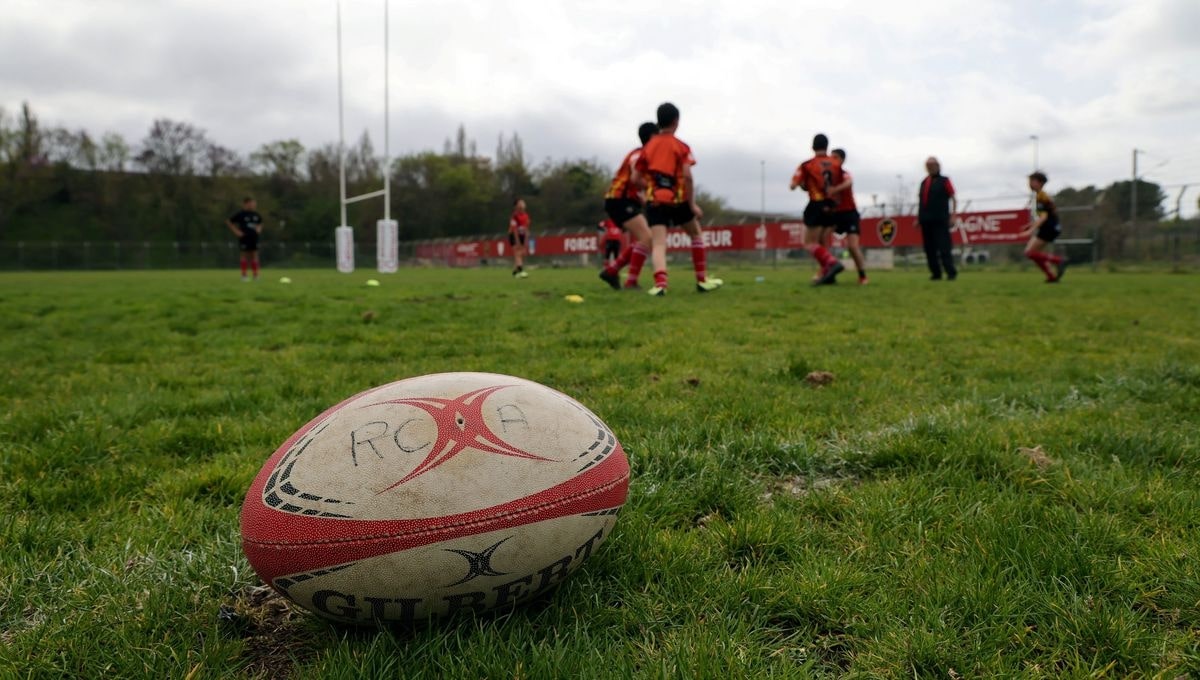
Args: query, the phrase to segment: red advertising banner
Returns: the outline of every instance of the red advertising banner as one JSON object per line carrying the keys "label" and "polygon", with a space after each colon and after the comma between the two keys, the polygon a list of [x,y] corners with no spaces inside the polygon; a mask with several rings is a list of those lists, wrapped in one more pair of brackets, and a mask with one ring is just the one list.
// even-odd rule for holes
{"label": "red advertising banner", "polygon": [[[703,237],[708,248],[717,251],[789,250],[803,248],[806,225],[798,220],[793,222],[770,222],[763,224],[712,226],[703,228]],[[971,212],[958,215],[952,228],[952,240],[957,245],[1015,244],[1023,242],[1020,232],[1030,223],[1029,212],[1023,208],[1006,211]],[[443,262],[453,266],[472,266],[484,259],[511,256],[510,244],[504,238],[478,238],[458,241],[422,242],[415,245],[415,257]],[[916,247],[922,246],[920,227],[914,215],[890,218],[863,218],[860,229],[861,245],[865,248]],[[530,256],[560,256],[599,253],[604,241],[598,233],[581,232],[572,234],[535,235],[530,241]],[[688,250],[691,244],[690,237],[680,229],[668,232],[668,250]],[[833,244],[840,245],[845,237],[836,236]]]}

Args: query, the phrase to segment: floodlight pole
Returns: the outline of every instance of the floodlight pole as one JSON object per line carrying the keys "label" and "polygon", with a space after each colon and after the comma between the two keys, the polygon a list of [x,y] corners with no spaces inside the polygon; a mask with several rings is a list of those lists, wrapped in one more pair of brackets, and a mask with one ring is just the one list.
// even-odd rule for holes
{"label": "floodlight pole", "polygon": [[765,226],[766,210],[765,204],[766,202],[765,193],[766,183],[765,160],[760,160],[760,186],[761,190],[760,203],[760,226]]}
{"label": "floodlight pole", "polygon": [[1138,182],[1137,165],[1139,150],[1135,148],[1132,151],[1132,171],[1131,194],[1131,229],[1136,243],[1140,244],[1140,237],[1137,230],[1137,206]]}

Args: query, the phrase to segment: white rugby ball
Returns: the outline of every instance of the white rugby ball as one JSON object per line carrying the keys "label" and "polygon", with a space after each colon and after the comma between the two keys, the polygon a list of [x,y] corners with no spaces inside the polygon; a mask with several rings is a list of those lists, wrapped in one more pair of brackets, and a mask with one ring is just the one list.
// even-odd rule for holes
{"label": "white rugby ball", "polygon": [[267,460],[246,495],[241,518],[243,548],[252,566],[266,583],[296,604],[329,619],[349,623],[391,622],[405,624],[448,617],[462,610],[486,611],[516,605],[549,590],[582,564],[610,534],[627,494],[630,468],[620,443],[600,419],[572,398],[537,383],[515,377],[481,373],[446,373],[407,379],[371,389],[334,406],[301,428]]}

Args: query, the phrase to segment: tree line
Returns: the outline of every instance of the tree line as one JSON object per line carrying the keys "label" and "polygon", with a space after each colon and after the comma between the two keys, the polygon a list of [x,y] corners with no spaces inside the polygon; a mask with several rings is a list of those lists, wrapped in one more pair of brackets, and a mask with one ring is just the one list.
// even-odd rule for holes
{"label": "tree line", "polygon": [[[337,144],[329,143],[308,149],[296,139],[273,140],[244,155],[220,144],[194,124],[167,119],[154,120],[144,137],[133,144],[113,131],[97,136],[86,130],[44,126],[27,102],[17,112],[0,111],[0,241],[175,241],[183,243],[229,238],[223,222],[246,194],[255,196],[267,221],[268,239],[295,241],[327,241],[339,220]],[[401,155],[391,161],[392,216],[399,221],[404,240],[474,235],[505,230],[513,197],[526,196],[534,223],[539,229],[592,227],[603,217],[600,200],[611,178],[611,167],[590,159],[547,160],[532,166],[518,134],[499,137],[493,156],[483,156],[461,125],[440,149]],[[1055,195],[1062,207],[1087,207],[1085,211],[1064,216],[1068,229],[1082,225],[1100,237],[1103,257],[1124,257],[1134,237],[1131,215],[1134,182],[1121,180],[1106,187],[1065,188]],[[346,148],[346,176],[350,196],[382,187],[381,157],[366,132]],[[1163,224],[1165,195],[1157,184],[1137,181],[1137,221],[1147,230]],[[374,239],[374,222],[383,215],[381,199],[350,205],[348,219],[365,241]],[[718,197],[701,191],[699,199],[709,221],[734,221],[746,217]]]}
{"label": "tree line", "polygon": [[[273,140],[244,155],[215,142],[204,129],[186,122],[164,119],[154,120],[144,138],[132,143],[113,131],[97,136],[86,130],[43,126],[28,103],[12,114],[0,109],[0,240],[71,241],[107,240],[191,242],[229,238],[222,221],[237,209],[243,195],[254,195],[266,220],[269,239],[311,242],[330,239],[339,221],[339,149],[333,142],[308,149],[296,139]],[[405,240],[480,234],[505,230],[513,198],[527,197],[531,216],[538,228],[594,226],[603,217],[601,199],[611,177],[611,168],[592,159],[560,159],[531,164],[518,134],[500,135],[493,157],[480,155],[477,144],[461,125],[440,149],[402,155],[390,161],[392,210]],[[346,149],[347,192],[350,196],[382,188],[381,156],[366,131]],[[350,205],[347,219],[367,241],[374,238],[374,221],[383,217],[382,199]],[[702,192],[701,203],[707,213],[719,217],[728,210],[723,199]]]}

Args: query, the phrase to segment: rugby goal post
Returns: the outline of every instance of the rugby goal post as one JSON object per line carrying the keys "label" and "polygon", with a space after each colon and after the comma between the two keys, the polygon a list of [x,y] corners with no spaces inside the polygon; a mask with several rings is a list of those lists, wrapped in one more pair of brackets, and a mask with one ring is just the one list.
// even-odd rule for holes
{"label": "rugby goal post", "polygon": [[383,188],[348,198],[346,183],[346,152],[344,138],[344,117],[341,0],[337,0],[337,42],[339,157],[340,223],[335,232],[336,265],[339,272],[352,273],[355,268],[355,251],[353,227],[348,224],[347,208],[349,204],[383,196],[384,202],[384,218],[377,221],[377,247],[376,258],[377,268],[380,273],[395,273],[398,269],[398,223],[391,218],[390,210],[389,63],[389,0],[384,0],[384,56],[383,63],[384,85],[384,146],[382,164]]}

